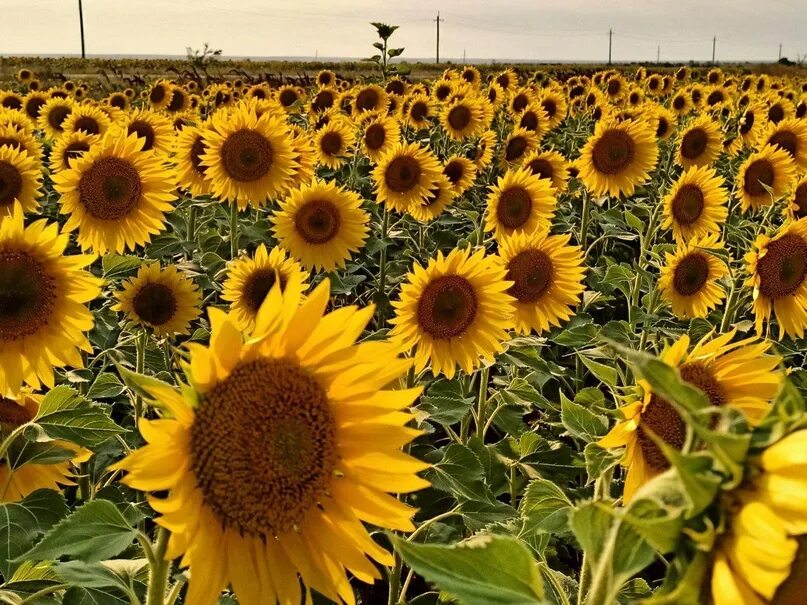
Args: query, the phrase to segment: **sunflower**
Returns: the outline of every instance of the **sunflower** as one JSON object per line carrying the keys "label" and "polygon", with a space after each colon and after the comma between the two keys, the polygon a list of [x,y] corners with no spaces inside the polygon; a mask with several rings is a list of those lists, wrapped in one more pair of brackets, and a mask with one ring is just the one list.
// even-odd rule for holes
{"label": "sunflower", "polygon": [[131,105],[129,97],[123,92],[113,92],[107,97],[106,102],[112,107],[125,111],[129,110]]}
{"label": "sunflower", "polygon": [[414,218],[420,222],[429,222],[437,218],[455,198],[456,194],[448,177],[444,174],[440,174],[436,180],[427,199],[419,204],[413,204],[408,207],[407,212]]}
{"label": "sunflower", "polygon": [[726,264],[715,255],[711,250],[724,251],[723,245],[718,242],[718,233],[700,238],[696,237],[683,244],[679,245],[674,254],[666,253],[666,265],[662,266],[658,283],[661,299],[671,304],[673,315],[680,319],[704,318],[725,299],[725,290],[717,282],[730,273]]}
{"label": "sunflower", "polygon": [[443,172],[449,180],[455,196],[460,196],[473,185],[476,177],[477,171],[475,164],[470,160],[461,156],[452,156],[446,159],[443,168]]}
{"label": "sunflower", "polygon": [[605,92],[609,100],[613,103],[617,103],[623,99],[628,89],[627,83],[623,77],[619,75],[612,75],[607,81],[605,88]]}
{"label": "sunflower", "polygon": [[41,109],[37,122],[39,129],[43,131],[48,138],[55,139],[62,135],[64,131],[64,122],[74,109],[76,105],[74,101],[64,98],[54,97],[49,99]]}
{"label": "sunflower", "polygon": [[512,304],[514,299],[505,292],[513,283],[506,280],[504,267],[493,256],[485,257],[483,248],[472,255],[470,249],[455,249],[445,256],[439,251],[437,258],[432,258],[425,269],[416,263],[401,289],[400,299],[393,303],[396,312],[390,337],[409,350],[415,348],[415,370],[420,371],[430,363],[433,375],[443,374],[449,379],[453,379],[457,366],[469,374],[484,362],[492,363],[494,354],[502,351],[502,343],[507,337],[506,331],[512,324]]}
{"label": "sunflower", "polygon": [[8,145],[1,145],[0,150],[0,217],[9,214],[13,209],[15,202],[19,202],[24,212],[35,212],[38,208],[41,195],[41,173],[39,163],[25,152]]}
{"label": "sunflower", "polygon": [[479,86],[481,83],[481,76],[480,72],[476,67],[472,66],[465,66],[460,74],[462,79],[473,86]]}
{"label": "sunflower", "polygon": [[285,249],[307,269],[330,271],[338,267],[343,268],[352,255],[363,247],[369,231],[369,215],[361,207],[362,199],[357,193],[343,188],[332,182],[315,180],[290,193],[273,217],[274,233],[280,245]]}
{"label": "sunflower", "polygon": [[332,119],[316,132],[314,144],[319,164],[336,170],[347,161],[350,151],[356,140],[353,125],[349,120],[340,118]]}
{"label": "sunflower", "polygon": [[337,106],[337,100],[340,96],[337,90],[332,88],[324,87],[317,91],[311,99],[309,103],[308,113],[311,117],[315,117],[316,115],[327,111]]}
{"label": "sunflower", "polygon": [[122,289],[115,294],[117,303],[113,305],[112,310],[124,313],[129,321],[149,329],[158,337],[189,333],[190,323],[201,315],[201,294],[192,280],[182,275],[174,264],[162,269],[157,261],[140,267],[136,276],[124,282]]}
{"label": "sunflower", "polygon": [[753,102],[740,113],[738,131],[744,142],[749,145],[754,145],[757,139],[761,134],[765,127],[765,106],[758,102]]}
{"label": "sunflower", "polygon": [[795,116],[795,106],[793,102],[781,97],[770,97],[767,106],[767,118],[771,123],[776,124],[785,119],[792,118]]}
{"label": "sunflower", "polygon": [[228,265],[226,278],[223,283],[221,298],[230,303],[231,318],[239,331],[250,333],[254,330],[258,312],[278,279],[282,294],[289,286],[300,290],[292,296],[299,297],[307,288],[309,275],[294,259],[288,258],[286,251],[279,247],[275,247],[269,252],[264,244],[260,244],[252,257],[245,255],[231,261]]}
{"label": "sunflower", "polygon": [[502,146],[499,161],[499,165],[503,169],[520,165],[525,157],[533,153],[538,147],[539,141],[535,133],[522,128],[517,128],[510,132],[502,142]]}
{"label": "sunflower", "polygon": [[[782,357],[768,353],[772,343],[755,337],[733,342],[736,330],[721,335],[707,334],[690,350],[690,338],[685,334],[661,353],[661,360],[677,370],[684,381],[703,391],[712,407],[730,406],[740,411],[748,423],[757,426],[766,416],[784,378],[783,373],[777,369]],[[670,464],[649,433],[653,434],[675,449],[682,450],[686,439],[686,425],[671,403],[655,393],[645,380],[638,382],[639,398],[618,410],[625,419],[620,421],[597,444],[604,448],[626,447],[620,463],[627,468],[622,502],[629,503],[638,488],[654,477],[670,468]]]}
{"label": "sunflower", "polygon": [[331,70],[321,70],[316,77],[316,82],[319,87],[328,87],[333,86],[336,82],[336,77],[335,73]]}
{"label": "sunflower", "polygon": [[242,106],[231,111],[214,113],[209,126],[203,132],[203,139],[206,152],[202,156],[202,163],[213,194],[221,200],[235,202],[242,211],[250,204],[259,207],[288,188],[297,167],[294,161],[294,151],[289,130],[283,119],[268,112],[260,116]]}
{"label": "sunflower", "polygon": [[773,238],[763,235],[758,236],[754,249],[746,255],[747,270],[750,276],[745,284],[753,289],[753,308],[757,333],[761,334],[765,324],[770,322],[772,309],[779,324],[779,335],[780,339],[785,335],[801,338],[807,326],[807,255],[807,220],[802,219],[782,226]]}
{"label": "sunflower", "polygon": [[670,102],[670,108],[677,116],[682,117],[690,113],[694,107],[691,97],[686,90],[681,90],[675,94]]}
{"label": "sunflower", "polygon": [[597,123],[594,133],[583,147],[578,161],[579,175],[590,192],[598,196],[606,195],[617,196],[621,194],[632,196],[636,186],[646,181],[657,162],[659,153],[653,129],[647,122],[636,120],[617,122],[613,120],[603,120]]}
{"label": "sunflower", "polygon": [[540,100],[541,105],[548,117],[550,130],[554,128],[560,124],[566,116],[568,110],[568,106],[565,95],[560,91],[552,89],[543,90]]}
{"label": "sunflower", "polygon": [[516,117],[535,101],[534,94],[531,88],[527,87],[522,87],[510,93],[508,107],[511,116]]}
{"label": "sunflower", "polygon": [[191,97],[186,90],[179,86],[174,86],[171,91],[169,103],[167,105],[164,109],[164,111],[173,114],[184,112],[191,106]]}
{"label": "sunflower", "polygon": [[277,90],[275,97],[277,100],[285,110],[289,111],[303,103],[304,97],[296,86],[288,85],[284,85]]}
{"label": "sunflower", "polygon": [[92,105],[85,104],[83,105],[77,105],[62,123],[63,129],[66,133],[70,133],[78,131],[83,131],[88,134],[99,135],[103,135],[108,131],[112,124],[110,118],[100,109]]}
{"label": "sunflower", "polygon": [[554,190],[549,180],[536,177],[526,167],[515,170],[509,170],[499,177],[495,186],[491,186],[487,201],[487,210],[485,220],[485,231],[493,231],[497,240],[515,233],[530,233],[548,229],[557,206]]}
{"label": "sunflower", "polygon": [[387,94],[385,90],[376,84],[370,84],[356,88],[353,103],[353,112],[355,116],[360,116],[369,112],[375,112],[385,109],[387,102]]}
{"label": "sunflower", "polygon": [[491,164],[497,140],[496,133],[491,130],[486,130],[479,137],[469,151],[469,157],[474,163],[479,171],[486,169]]}
{"label": "sunflower", "polygon": [[422,203],[428,199],[436,181],[441,173],[441,168],[438,160],[431,152],[415,143],[402,143],[395,146],[381,158],[372,173],[375,184],[376,201],[387,205],[390,209],[401,212],[406,211],[411,205]]}
{"label": "sunflower", "polygon": [[676,242],[681,244],[693,238],[719,232],[722,224],[726,221],[728,214],[727,204],[729,195],[725,187],[725,180],[712,168],[704,166],[694,166],[685,170],[663,199],[664,219],[663,228],[671,228]]}
{"label": "sunflower", "polygon": [[166,212],[170,212],[175,196],[175,189],[171,173],[162,167],[160,159],[152,152],[141,152],[143,140],[132,134],[127,137],[123,131],[112,133],[71,163],[70,168],[52,176],[56,191],[61,194],[60,212],[69,216],[64,226],[66,232],[78,230],[78,242],[83,250],[91,249],[101,254],[111,250],[120,253],[148,243],[153,235],[163,230]]}
{"label": "sunflower", "polygon": [[30,131],[21,128],[15,124],[10,123],[8,124],[0,124],[0,147],[5,146],[9,146],[17,150],[22,151],[31,158],[38,164],[42,163],[43,155],[42,146],[38,138]]}
{"label": "sunflower", "polygon": [[445,132],[451,139],[460,140],[476,135],[484,126],[484,117],[480,100],[472,96],[459,98],[444,107],[440,115],[441,124]]}
{"label": "sunflower", "polygon": [[172,99],[173,85],[169,82],[165,80],[157,80],[147,92],[147,98],[152,108],[156,111],[165,109],[170,103]]}
{"label": "sunflower", "polygon": [[508,92],[516,87],[518,83],[518,78],[512,68],[507,68],[494,77],[494,81],[506,92]]}
{"label": "sunflower", "polygon": [[44,93],[32,91],[26,95],[23,101],[23,109],[28,116],[32,121],[36,121],[41,113],[42,108],[48,100],[48,96]]}
{"label": "sunflower", "polygon": [[140,138],[144,139],[143,151],[153,150],[162,156],[166,156],[171,152],[174,142],[174,130],[171,120],[165,116],[146,109],[139,109],[127,114],[121,127],[126,128],[127,134],[135,134]]}
{"label": "sunflower", "polygon": [[93,327],[94,318],[85,305],[100,294],[101,281],[82,269],[92,263],[95,257],[90,255],[63,255],[70,237],[59,233],[58,225],[41,220],[24,228],[22,207],[16,203],[10,216],[0,217],[0,395],[16,394],[24,383],[36,388],[42,383],[50,387],[54,386],[53,367],[83,367],[80,351],[92,351],[85,333]]}
{"label": "sunflower", "polygon": [[421,93],[416,93],[410,95],[405,101],[404,112],[405,120],[407,125],[417,130],[428,127],[432,119],[435,115],[434,103],[428,95]]}
{"label": "sunflower", "polygon": [[736,491],[726,499],[731,513],[726,532],[719,539],[712,564],[711,587],[713,605],[754,605],[799,603],[803,598],[805,549],[807,529],[807,515],[802,503],[807,486],[803,453],[807,447],[807,431],[801,430],[790,433],[766,448],[753,462],[756,472]]}
{"label": "sunflower", "polygon": [[372,163],[377,163],[392,148],[400,143],[401,137],[400,128],[398,122],[394,118],[388,117],[377,117],[365,125],[361,138],[361,146],[365,153]]}
{"label": "sunflower", "polygon": [[785,207],[785,214],[788,218],[796,220],[807,217],[807,175],[804,175],[798,180],[793,188],[792,197],[789,204]]}
{"label": "sunflower", "polygon": [[796,168],[788,151],[771,145],[767,145],[760,150],[750,155],[737,171],[735,196],[741,200],[741,207],[743,212],[769,206],[774,203],[786,193],[796,172]]}
{"label": "sunflower", "polygon": [[54,143],[50,153],[49,166],[52,173],[57,173],[70,168],[71,161],[81,156],[92,148],[91,147],[99,142],[100,138],[98,135],[88,135],[82,131],[78,131],[73,133],[67,133],[57,138]]}
{"label": "sunflower", "polygon": [[492,106],[497,108],[505,102],[506,98],[506,94],[502,88],[494,81],[490,81],[487,88],[484,92],[484,95]]}
{"label": "sunflower", "polygon": [[652,110],[651,115],[656,126],[655,130],[657,139],[662,140],[666,140],[670,138],[677,124],[677,115],[668,109],[660,105],[656,105]]}
{"label": "sunflower", "polygon": [[176,164],[174,171],[176,181],[180,188],[187,190],[194,198],[210,194],[210,182],[206,177],[206,170],[202,160],[206,152],[203,128],[199,127],[187,126],[175,137],[174,160]]}
{"label": "sunflower", "polygon": [[676,157],[676,161],[681,167],[701,166],[710,165],[716,161],[722,149],[722,134],[718,125],[707,115],[699,116],[685,128],[678,137]]}
{"label": "sunflower", "polygon": [[12,110],[18,111],[23,109],[23,100],[22,96],[12,91],[0,91],[0,107]]}
{"label": "sunflower", "polygon": [[499,256],[507,271],[505,279],[513,283],[507,293],[514,297],[514,321],[516,332],[527,334],[533,330],[539,334],[570,319],[574,314],[573,307],[579,303],[579,298],[585,288],[583,282],[586,270],[582,251],[579,246],[569,246],[571,235],[549,235],[547,230],[530,234],[522,233],[502,239],[499,244]]}
{"label": "sunflower", "polygon": [[569,172],[568,163],[563,155],[558,152],[553,150],[529,153],[524,159],[522,166],[527,169],[534,175],[540,178],[549,180],[557,196],[565,192],[568,186]]}
{"label": "sunflower", "polygon": [[372,540],[362,521],[384,529],[412,531],[414,510],[387,493],[413,492],[429,485],[414,474],[429,467],[399,450],[421,432],[405,426],[415,417],[403,409],[413,404],[421,389],[384,390],[406,373],[412,362],[398,357],[398,346],[378,341],[354,344],[373,314],[373,308],[346,307],[325,315],[330,283],[326,280],[301,304],[299,290],[274,287],[259,311],[254,332],[245,344],[232,318],[216,308],[209,311],[212,333],[210,347],[194,346],[187,371],[189,383],[179,389],[154,382],[144,388],[166,414],[159,421],[141,420],[140,428],[147,443],[115,466],[128,472],[122,481],[135,489],[167,492],[165,497],[149,496],[149,503],[160,515],[155,521],[171,532],[167,557],[182,557],[182,564],[191,568],[187,603],[213,603],[228,584],[243,605],[302,602],[313,590],[334,601],[354,602],[354,595],[346,573],[369,584],[382,576],[370,558],[385,566],[394,564],[393,556]]}
{"label": "sunflower", "polygon": [[770,124],[768,130],[760,139],[757,146],[760,148],[766,145],[771,145],[786,150],[801,171],[807,171],[807,121],[795,118],[786,118],[775,124]]}
{"label": "sunflower", "polygon": [[531,103],[519,114],[516,127],[525,129],[535,134],[539,141],[548,132],[550,123],[545,110],[539,103]]}

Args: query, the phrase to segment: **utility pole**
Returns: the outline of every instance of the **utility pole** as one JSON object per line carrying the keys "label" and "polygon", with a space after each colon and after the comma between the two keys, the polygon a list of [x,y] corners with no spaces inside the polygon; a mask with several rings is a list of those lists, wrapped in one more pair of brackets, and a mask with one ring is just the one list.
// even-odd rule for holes
{"label": "utility pole", "polygon": [[464,49],[463,52],[463,64],[467,63],[466,62],[466,49]]}
{"label": "utility pole", "polygon": [[609,40],[608,61],[609,67],[612,63],[612,37],[613,33],[612,29],[609,29]]}
{"label": "utility pole", "polygon": [[780,43],[779,46],[779,54],[778,59],[781,60],[782,56],[782,43]]}
{"label": "utility pole", "polygon": [[436,24],[436,63],[439,64],[440,62],[440,22],[446,20],[440,18],[440,14],[438,10],[437,16],[435,20]]}
{"label": "utility pole", "polygon": [[713,39],[712,59],[712,63],[713,65],[717,64],[715,63],[716,39],[716,35]]}
{"label": "utility pole", "polygon": [[84,28],[83,17],[82,0],[78,0],[79,15],[80,23],[81,47],[81,53],[82,59],[86,59],[85,52],[85,43]]}
{"label": "utility pole", "polygon": [[660,62],[660,45],[657,45],[657,64],[661,63]]}

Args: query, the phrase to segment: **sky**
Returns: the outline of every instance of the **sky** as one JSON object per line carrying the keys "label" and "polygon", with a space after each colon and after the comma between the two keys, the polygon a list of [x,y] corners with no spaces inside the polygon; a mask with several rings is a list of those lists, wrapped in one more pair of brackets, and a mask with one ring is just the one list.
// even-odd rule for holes
{"label": "sky", "polygon": [[[716,60],[776,61],[781,43],[783,56],[807,55],[807,0],[314,0],[83,0],[86,46],[88,55],[183,55],[186,47],[199,47],[206,41],[227,56],[272,57],[276,56],[363,57],[373,54],[374,31],[368,22],[381,21],[401,26],[390,41],[406,49],[402,58],[434,59],[437,12],[441,12],[440,59],[459,61],[464,57],[490,60],[603,61],[608,57],[608,29],[613,29],[613,61],[655,61],[659,47],[661,61],[711,60],[713,36],[717,38]],[[75,54],[80,52],[78,0],[0,0],[0,55]]]}

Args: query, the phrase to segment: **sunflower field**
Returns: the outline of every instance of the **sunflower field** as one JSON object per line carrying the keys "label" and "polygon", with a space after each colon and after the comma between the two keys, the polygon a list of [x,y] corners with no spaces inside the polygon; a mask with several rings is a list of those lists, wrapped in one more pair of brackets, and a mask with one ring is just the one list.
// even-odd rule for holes
{"label": "sunflower field", "polygon": [[0,601],[10,605],[534,604],[559,605],[805,605],[807,580],[807,75],[750,73],[735,69],[504,71],[450,68],[436,78],[410,81],[386,62],[404,50],[386,47],[394,27],[384,32],[375,76],[350,80],[325,69],[309,80],[187,75],[130,86],[41,79],[24,68],[0,90]]}

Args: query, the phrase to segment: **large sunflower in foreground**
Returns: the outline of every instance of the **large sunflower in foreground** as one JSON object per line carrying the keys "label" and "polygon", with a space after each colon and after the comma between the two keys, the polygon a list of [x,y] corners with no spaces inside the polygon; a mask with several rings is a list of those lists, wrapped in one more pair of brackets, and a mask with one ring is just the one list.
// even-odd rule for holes
{"label": "large sunflower in foreground", "polygon": [[807,327],[807,219],[786,223],[773,238],[761,234],[755,242],[754,249],[746,255],[747,268],[750,276],[745,284],[753,289],[753,307],[757,332],[761,334],[773,311],[779,325],[779,338],[785,335],[801,338]]}
{"label": "large sunflower in foreground", "polygon": [[728,521],[726,533],[717,540],[711,575],[711,601],[713,605],[796,605],[804,602],[805,588],[805,564],[807,557],[807,510],[804,506],[804,496],[807,492],[807,463],[803,454],[807,449],[807,430],[793,432],[769,446],[753,462],[757,472],[726,500],[733,513]]}
{"label": "large sunflower in foreground", "polygon": [[569,246],[571,235],[549,235],[547,231],[531,234],[520,234],[504,238],[499,244],[499,256],[507,271],[505,279],[513,283],[507,293],[514,297],[514,319],[516,332],[527,334],[533,330],[540,334],[570,319],[585,287],[583,282],[586,270],[582,252],[579,246]]}
{"label": "large sunflower in foreground", "polygon": [[275,247],[269,252],[262,243],[251,257],[245,255],[233,260],[228,264],[226,279],[223,281],[221,299],[230,302],[231,318],[241,332],[250,332],[254,329],[258,311],[274,285],[279,280],[281,293],[291,286],[300,288],[300,293],[292,295],[297,296],[307,289],[309,274],[293,259],[288,257],[286,251],[279,247]]}
{"label": "large sunflower in foreground", "polygon": [[25,212],[34,212],[39,206],[38,200],[41,194],[41,171],[39,163],[25,152],[9,145],[2,145],[0,149],[0,215],[8,214],[13,208],[15,202],[19,202]]}
{"label": "large sunflower in foreground", "polygon": [[580,177],[589,191],[596,196],[608,195],[615,196],[622,195],[631,196],[636,186],[645,182],[657,163],[659,154],[654,131],[647,122],[636,120],[617,122],[610,120],[601,120],[597,124],[593,135],[582,148],[581,155],[577,162]]}
{"label": "large sunflower in foreground", "polygon": [[280,205],[273,218],[275,235],[281,247],[285,249],[307,269],[333,270],[338,267],[343,267],[352,254],[363,247],[369,231],[369,214],[361,208],[361,198],[357,193],[343,188],[332,182],[316,180],[291,192]]}
{"label": "large sunflower in foreground", "polygon": [[295,153],[290,133],[283,119],[269,112],[263,113],[259,118],[255,111],[242,107],[229,111],[216,112],[203,133],[205,151],[202,161],[213,195],[224,201],[236,202],[242,211],[249,205],[260,207],[284,191],[294,176],[297,166],[294,160]]}
{"label": "large sunflower in foreground", "polygon": [[484,362],[492,362],[494,354],[502,351],[502,343],[507,337],[507,330],[512,324],[512,304],[514,299],[506,293],[512,282],[505,280],[506,270],[494,256],[486,257],[483,249],[473,254],[468,248],[452,250],[446,257],[439,251],[437,258],[431,258],[426,269],[417,263],[401,288],[400,299],[393,303],[397,315],[390,322],[394,327],[390,333],[391,338],[401,343],[407,350],[414,349],[415,368],[418,372],[430,364],[434,376],[443,374],[450,379],[454,377],[458,365],[465,373],[470,373]]}
{"label": "large sunflower in foreground", "polygon": [[735,197],[741,200],[741,211],[756,210],[769,206],[774,203],[786,193],[796,172],[796,168],[790,155],[786,150],[766,144],[761,150],[750,155],[740,167],[737,172]]}
{"label": "large sunflower in foreground", "polygon": [[384,203],[392,210],[403,212],[407,210],[410,205],[424,202],[428,198],[435,183],[442,171],[438,160],[431,152],[415,143],[402,143],[394,147],[379,160],[372,173],[378,203]]}
{"label": "large sunflower in foreground", "polygon": [[58,225],[41,220],[24,227],[22,207],[16,204],[11,215],[0,218],[0,395],[16,394],[24,383],[36,388],[42,383],[50,387],[54,386],[53,367],[83,367],[80,351],[92,351],[85,334],[94,326],[94,318],[85,305],[99,295],[101,282],[83,269],[96,258],[90,255],[63,255],[70,239],[68,235],[59,233]]}
{"label": "large sunflower in foreground", "polygon": [[724,250],[723,245],[718,242],[718,234],[713,234],[702,238],[693,238],[688,243],[680,245],[674,254],[666,253],[666,263],[661,269],[658,285],[662,299],[670,303],[675,316],[682,319],[701,318],[705,317],[725,299],[725,289],[717,282],[729,274],[728,266],[711,251]]}
{"label": "large sunflower in foreground", "polygon": [[189,324],[201,315],[201,294],[192,280],[182,275],[174,264],[161,269],[159,263],[155,262],[140,267],[136,276],[124,282],[122,290],[116,293],[117,303],[111,309],[124,313],[130,321],[150,329],[157,336],[169,336],[189,333]]}
{"label": "large sunflower in foreground", "polygon": [[712,168],[704,166],[693,166],[683,172],[663,200],[664,228],[670,228],[677,243],[681,244],[695,237],[700,237],[719,232],[728,215],[728,193],[724,186],[725,180]]}
{"label": "large sunflower in foreground", "polygon": [[121,253],[149,242],[152,235],[160,232],[163,228],[166,212],[170,212],[175,196],[175,188],[171,173],[163,167],[161,159],[155,153],[141,151],[143,139],[118,131],[105,138],[71,163],[71,168],[52,176],[55,188],[61,195],[60,212],[69,216],[64,226],[66,232],[78,231],[77,240],[83,251],[90,249],[101,254],[109,250]]}
{"label": "large sunflower in foreground", "polygon": [[792,195],[784,211],[785,214],[788,218],[796,220],[804,218],[807,218],[807,174],[805,174],[794,184]]}
{"label": "large sunflower in foreground", "polygon": [[510,170],[500,177],[495,185],[491,187],[487,200],[487,208],[485,220],[485,231],[492,231],[497,240],[518,233],[531,233],[549,228],[557,203],[550,180],[539,178],[525,168],[516,170]]}
{"label": "large sunflower in foreground", "polygon": [[[776,370],[782,358],[768,353],[771,343],[754,337],[732,343],[736,330],[717,336],[709,333],[690,350],[690,339],[686,334],[662,352],[661,360],[677,370],[683,380],[704,392],[711,406],[732,406],[741,412],[750,424],[756,426],[766,415],[784,377],[782,372]],[[682,450],[686,439],[686,425],[671,403],[655,393],[646,381],[640,380],[638,384],[641,393],[638,400],[619,409],[623,417],[598,444],[605,448],[626,447],[620,464],[627,468],[623,497],[625,503],[630,501],[638,488],[657,475],[670,468],[670,463],[650,436],[651,432],[675,449]]]}
{"label": "large sunflower in foreground", "polygon": [[228,584],[243,605],[302,602],[314,590],[333,601],[356,602],[346,573],[368,584],[382,576],[374,561],[390,567],[394,558],[371,538],[363,522],[388,530],[412,531],[414,510],[388,493],[410,493],[429,484],[415,475],[429,466],[399,450],[421,432],[405,426],[415,417],[405,409],[414,402],[421,389],[394,391],[384,388],[405,375],[412,362],[398,357],[399,346],[378,340],[355,344],[373,314],[373,308],[346,307],[324,315],[330,297],[327,279],[301,304],[298,287],[282,293],[277,283],[259,311],[255,329],[245,344],[232,318],[217,309],[210,309],[211,346],[194,345],[187,369],[189,384],[176,388],[151,382],[144,388],[165,413],[161,420],[141,420],[140,428],[147,443],[115,466],[128,472],[122,482],[138,490],[168,492],[166,497],[149,496],[150,505],[161,515],[155,521],[170,531],[167,557],[181,557],[191,576],[186,601],[193,605],[213,603]]}

